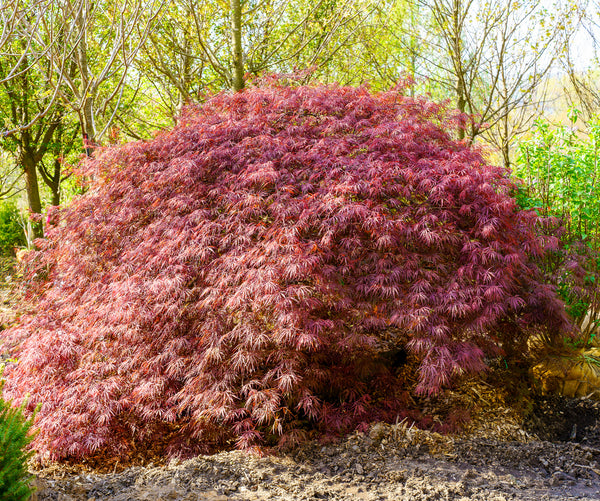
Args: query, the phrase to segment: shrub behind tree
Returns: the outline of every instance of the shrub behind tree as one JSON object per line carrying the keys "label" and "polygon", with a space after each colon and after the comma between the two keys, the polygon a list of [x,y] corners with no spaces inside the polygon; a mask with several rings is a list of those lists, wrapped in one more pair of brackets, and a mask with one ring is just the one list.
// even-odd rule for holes
{"label": "shrub behind tree", "polygon": [[0,255],[5,256],[14,256],[14,248],[26,245],[26,241],[24,231],[21,225],[19,211],[13,202],[9,201],[2,201],[0,204]]}

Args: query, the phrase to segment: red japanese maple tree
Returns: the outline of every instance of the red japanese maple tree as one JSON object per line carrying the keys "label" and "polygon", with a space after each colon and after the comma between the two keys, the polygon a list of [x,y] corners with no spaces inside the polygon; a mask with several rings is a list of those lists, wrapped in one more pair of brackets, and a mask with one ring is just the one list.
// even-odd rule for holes
{"label": "red japanese maple tree", "polygon": [[557,333],[566,326],[564,310],[551,287],[544,285],[532,259],[553,242],[535,236],[535,214],[518,211],[506,170],[487,165],[478,150],[451,138],[458,119],[444,106],[394,91],[373,95],[368,89],[331,86],[285,86],[276,81],[235,94],[222,93],[184,111],[176,127],[152,140],[103,149],[86,166],[90,189],[60,214],[60,220],[30,260],[30,293],[35,295],[36,311],[3,335],[19,362],[6,370],[6,396],[43,405],[37,416],[36,450],[53,458],[83,457],[99,449],[124,455],[137,444],[169,440],[172,453],[235,445],[242,447],[300,438],[307,429],[343,431],[376,419],[394,419],[404,407],[405,384],[378,353],[391,347],[405,347],[420,360],[417,391],[433,395],[458,375],[484,370],[487,356],[517,356],[529,333],[541,326]]}

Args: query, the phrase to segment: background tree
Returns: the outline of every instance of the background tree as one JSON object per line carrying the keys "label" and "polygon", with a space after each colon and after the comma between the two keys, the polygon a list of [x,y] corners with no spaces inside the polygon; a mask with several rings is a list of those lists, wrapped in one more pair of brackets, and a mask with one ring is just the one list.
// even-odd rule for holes
{"label": "background tree", "polygon": [[[157,97],[166,107],[167,112],[174,116],[183,103],[199,97],[203,92],[225,89],[240,90],[244,85],[243,75],[259,76],[269,72],[288,73],[296,69],[313,68],[313,76],[322,77],[327,74],[336,75],[336,58],[345,50],[353,51],[354,37],[367,21],[374,8],[371,4],[352,0],[321,0],[315,3],[284,0],[242,1],[234,0],[227,4],[216,2],[200,2],[196,0],[179,0],[172,5],[164,19],[149,36],[149,43],[143,48],[143,57],[138,59],[137,68],[156,87]],[[359,73],[353,59],[353,78]]]}
{"label": "background tree", "polygon": [[[598,82],[598,76],[600,69],[599,51],[600,47],[600,3],[596,0],[588,0],[580,4],[577,13],[581,20],[577,39],[563,55],[562,61],[564,70],[568,76],[570,85],[564,89],[572,107],[581,110],[579,118],[586,122],[598,114],[600,110],[600,86]],[[581,53],[586,54],[586,58],[582,61]]]}
{"label": "background tree", "polygon": [[437,36],[426,50],[429,58],[429,75],[453,97],[458,110],[474,117],[464,128],[459,129],[459,137],[467,137],[471,140],[485,132],[494,129],[494,135],[499,141],[505,166],[510,166],[509,144],[512,138],[531,114],[525,113],[517,116],[514,112],[530,106],[541,96],[536,92],[552,67],[566,36],[570,33],[571,27],[566,24],[571,7],[558,4],[549,9],[532,0],[517,2],[496,1],[477,3],[472,0],[421,0],[420,5],[428,14],[432,30]]}
{"label": "background tree", "polygon": [[[46,88],[44,75],[39,65],[28,65],[28,58],[21,58],[23,68],[17,66],[17,75],[10,78],[5,78],[0,85],[0,102],[2,106],[1,124],[4,130],[10,130],[0,140],[3,148],[13,154],[14,162],[22,170],[29,209],[31,213],[37,215],[33,225],[34,238],[42,236],[43,232],[41,220],[42,204],[38,180],[38,169],[55,138],[55,133],[60,127],[65,113],[53,93]],[[6,68],[13,67],[5,56],[0,62],[0,71],[3,75]],[[20,58],[18,54],[15,59]]]}
{"label": "background tree", "polygon": [[[368,82],[376,89],[387,89],[396,85],[401,78],[408,76],[414,81],[411,92],[418,88],[424,91],[432,91],[426,72],[427,64],[426,46],[431,42],[425,16],[415,3],[393,0],[378,3],[368,22],[360,29],[357,37],[358,41],[354,48],[355,56],[353,67],[354,79],[348,83],[359,83]],[[362,68],[357,73],[356,68]]]}
{"label": "background tree", "polygon": [[[42,48],[36,44],[35,35],[42,28],[45,23],[53,21],[59,10],[56,3],[43,0],[22,1],[18,0],[9,1],[0,4],[0,84],[9,84],[11,80],[15,79],[32,70],[40,61],[42,67],[47,68],[46,59],[48,55],[48,48]],[[35,113],[19,116],[17,120],[3,120],[0,135],[5,136],[28,128],[51,111],[57,91],[52,93],[52,99],[45,99],[46,106],[38,109]],[[12,114],[5,102],[1,114],[5,116]],[[47,75],[41,72],[37,78],[45,79]]]}
{"label": "background tree", "polygon": [[164,0],[131,0],[113,1],[67,0],[61,3],[61,16],[54,18],[52,23],[46,23],[36,33],[36,42],[48,55],[50,78],[48,83],[57,89],[62,101],[78,115],[84,141],[88,147],[96,144],[107,132],[121,103],[129,71],[148,35],[158,20]]}

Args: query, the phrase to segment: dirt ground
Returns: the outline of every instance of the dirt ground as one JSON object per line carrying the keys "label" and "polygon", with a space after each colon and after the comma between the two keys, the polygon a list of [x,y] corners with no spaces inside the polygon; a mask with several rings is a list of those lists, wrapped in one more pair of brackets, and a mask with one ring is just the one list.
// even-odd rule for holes
{"label": "dirt ground", "polygon": [[488,406],[487,411],[478,415],[460,435],[445,435],[419,430],[405,422],[392,425],[377,423],[365,434],[356,433],[337,443],[329,444],[311,443],[284,455],[260,457],[237,451],[221,453],[163,465],[134,466],[123,470],[103,474],[78,468],[55,465],[36,472],[37,500],[71,501],[184,500],[230,501],[239,500],[350,500],[354,501],[397,500],[478,500],[493,501],[516,500],[600,500],[600,403],[585,399],[572,400],[559,397],[541,397],[532,402],[532,407],[525,418],[509,407],[498,405],[478,393]]}

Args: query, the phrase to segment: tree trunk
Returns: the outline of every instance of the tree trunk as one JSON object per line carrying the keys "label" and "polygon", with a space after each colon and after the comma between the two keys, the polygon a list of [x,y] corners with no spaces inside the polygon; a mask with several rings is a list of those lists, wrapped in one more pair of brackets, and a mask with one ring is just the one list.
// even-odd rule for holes
{"label": "tree trunk", "polygon": [[[509,110],[507,105],[505,105],[505,115],[503,119],[502,128],[502,151],[504,166],[505,168],[510,169],[511,165],[510,158],[510,146],[509,123],[509,116],[510,118]],[[504,98],[506,103],[508,103],[508,98]]]}
{"label": "tree trunk", "polygon": [[233,64],[233,73],[232,88],[235,92],[240,91],[244,88],[244,70],[242,46],[242,11],[241,0],[231,0],[232,32]]}
{"label": "tree trunk", "polygon": [[51,190],[52,194],[52,206],[60,206],[61,190],[61,183],[60,185],[61,177],[61,163],[59,158],[55,158],[53,165],[54,169],[52,181],[49,186]]}
{"label": "tree trunk", "polygon": [[[461,113],[465,113],[466,109],[466,99],[465,99],[463,83],[460,75],[457,80],[456,92],[457,94],[457,108]],[[461,140],[465,138],[466,133],[465,128],[461,125],[458,129],[458,139]]]}
{"label": "tree trunk", "polygon": [[[452,50],[454,61],[454,66],[456,73],[456,86],[457,108],[461,113],[465,113],[466,109],[466,100],[464,83],[463,64],[463,51],[461,35],[462,35],[462,25],[460,21],[462,13],[462,7],[461,0],[455,0],[453,3],[452,21],[453,25],[452,42]],[[466,134],[465,128],[461,126],[458,130],[458,136],[459,140],[464,139]]]}
{"label": "tree trunk", "polygon": [[503,164],[505,168],[509,169],[511,168],[510,153],[510,147],[508,142],[504,142],[502,146],[502,148]]}
{"label": "tree trunk", "polygon": [[84,150],[87,156],[91,156],[96,139],[96,132],[93,108],[96,90],[94,85],[91,81],[88,63],[87,40],[87,30],[86,17],[91,6],[86,4],[85,8],[80,10],[76,19],[76,23],[81,35],[76,52],[77,63],[81,77],[81,86],[82,94],[81,109],[79,113],[81,124]]}
{"label": "tree trunk", "polygon": [[92,98],[86,98],[84,102],[83,111],[81,115],[81,123],[83,142],[84,149],[87,156],[90,157],[96,144],[96,132],[93,109],[93,102]]}
{"label": "tree trunk", "polygon": [[[20,159],[22,167],[24,170],[26,185],[26,189],[28,201],[28,205],[31,213],[41,216],[42,210],[37,175],[36,162],[34,157],[26,151],[22,151],[20,155]],[[34,238],[39,238],[43,237],[43,225],[41,221],[33,221],[32,224]]]}

